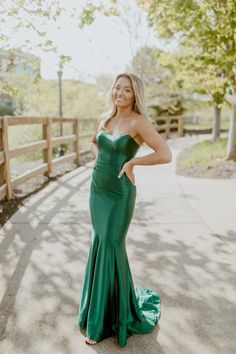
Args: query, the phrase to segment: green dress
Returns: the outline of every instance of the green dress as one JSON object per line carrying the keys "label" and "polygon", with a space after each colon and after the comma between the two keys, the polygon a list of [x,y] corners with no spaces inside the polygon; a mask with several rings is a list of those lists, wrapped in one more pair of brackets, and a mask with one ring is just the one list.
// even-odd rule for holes
{"label": "green dress", "polygon": [[136,189],[125,173],[118,179],[118,174],[124,163],[134,157],[139,148],[139,144],[129,135],[125,134],[114,137],[105,130],[101,130],[96,137],[98,148],[98,153],[92,175],[90,187],[89,205],[92,225],[92,234],[83,283],[77,320],[79,326],[86,329],[86,335],[92,339],[98,341],[117,334],[118,343],[121,347],[127,345],[127,338],[134,334],[151,332],[160,317],[160,297],[157,292],[138,286],[134,286],[126,252],[126,235],[132,218],[136,196]]}

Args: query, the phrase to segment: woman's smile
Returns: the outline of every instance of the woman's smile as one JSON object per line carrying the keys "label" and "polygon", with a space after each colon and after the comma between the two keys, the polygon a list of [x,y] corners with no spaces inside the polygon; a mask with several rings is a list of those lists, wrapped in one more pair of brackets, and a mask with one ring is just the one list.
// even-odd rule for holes
{"label": "woman's smile", "polygon": [[124,98],[120,98],[116,97],[115,99],[120,102],[122,102],[126,100]]}

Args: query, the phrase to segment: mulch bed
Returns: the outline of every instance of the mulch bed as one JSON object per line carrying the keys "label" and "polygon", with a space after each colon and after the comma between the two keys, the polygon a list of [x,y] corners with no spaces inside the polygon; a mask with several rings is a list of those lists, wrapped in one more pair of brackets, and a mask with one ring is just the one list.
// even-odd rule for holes
{"label": "mulch bed", "polygon": [[236,178],[236,162],[232,161],[228,161],[222,158],[213,159],[210,164],[205,166],[204,165],[196,164],[193,166],[183,166],[182,162],[185,158],[187,156],[188,152],[184,150],[178,156],[176,166],[176,173],[180,175],[188,176],[198,178],[222,179],[232,179]]}

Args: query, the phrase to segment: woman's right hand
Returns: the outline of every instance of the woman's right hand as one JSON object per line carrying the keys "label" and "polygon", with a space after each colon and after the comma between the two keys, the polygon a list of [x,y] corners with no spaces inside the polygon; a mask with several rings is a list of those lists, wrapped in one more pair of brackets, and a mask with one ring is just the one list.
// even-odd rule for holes
{"label": "woman's right hand", "polygon": [[130,180],[133,185],[135,185],[135,176],[133,172],[133,169],[134,165],[129,161],[127,161],[123,166],[120,172],[119,173],[118,178],[120,178],[123,174],[124,172]]}

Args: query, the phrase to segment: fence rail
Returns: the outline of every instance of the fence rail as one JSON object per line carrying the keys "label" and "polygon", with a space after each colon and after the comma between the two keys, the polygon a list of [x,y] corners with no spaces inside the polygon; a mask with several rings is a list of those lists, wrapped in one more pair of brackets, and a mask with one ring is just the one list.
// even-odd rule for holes
{"label": "fence rail", "polygon": [[183,136],[184,134],[184,117],[181,115],[177,116],[162,116],[155,118],[155,121],[154,125],[158,132],[163,132],[166,138],[168,138],[171,132],[175,130],[177,130],[178,136]]}
{"label": "fence rail", "polygon": [[[14,188],[25,182],[31,178],[41,174],[49,176],[53,173],[53,167],[69,161],[72,161],[79,165],[81,155],[89,151],[80,149],[80,140],[84,138],[92,135],[92,131],[85,134],[80,134],[80,127],[83,123],[87,124],[89,123],[95,126],[95,120],[89,119],[50,117],[33,117],[11,116],[5,116],[0,118],[0,184],[0,200],[6,197],[8,200],[12,198]],[[23,145],[16,148],[9,148],[9,126],[28,125],[37,124],[42,126],[42,140]],[[11,159],[36,150],[41,150],[43,153],[43,163],[35,168],[28,171],[13,179],[11,178],[10,159]],[[52,125],[56,123],[68,123],[72,124],[72,128],[73,134],[69,135],[65,135],[57,137],[53,137],[52,132]],[[53,148],[56,146],[63,144],[73,144],[72,152],[61,157],[53,158]]]}
{"label": "fence rail", "polygon": [[[79,165],[81,155],[90,150],[82,150],[80,145],[81,139],[91,137],[93,131],[81,132],[81,125],[85,123],[87,125],[92,123],[93,129],[97,120],[76,118],[44,117],[5,116],[0,118],[0,200],[6,197],[8,200],[12,198],[13,190],[18,186],[41,173],[50,177],[54,167],[69,161],[72,161]],[[42,140],[30,143],[14,148],[9,148],[9,127],[23,125],[28,125],[37,124],[42,126]],[[43,153],[43,163],[40,165],[20,175],[13,179],[11,178],[10,161],[11,159],[36,150],[41,150]],[[180,137],[184,134],[184,121],[183,116],[163,116],[155,119],[154,125],[158,132],[164,132],[166,139],[173,129],[177,130]],[[68,123],[72,124],[72,130],[73,134],[53,137],[52,132],[52,126],[56,123]],[[53,158],[53,148],[61,144],[73,144],[72,152],[61,157]]]}

